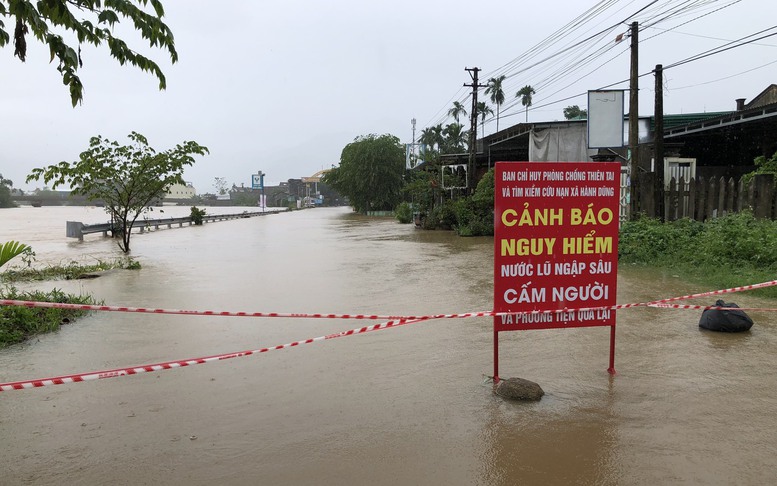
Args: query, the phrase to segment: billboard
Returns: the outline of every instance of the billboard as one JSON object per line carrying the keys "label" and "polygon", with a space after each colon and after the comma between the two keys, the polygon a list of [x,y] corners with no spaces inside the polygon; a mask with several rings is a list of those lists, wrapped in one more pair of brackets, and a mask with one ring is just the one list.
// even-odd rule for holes
{"label": "billboard", "polygon": [[607,148],[622,147],[624,143],[624,90],[601,90],[599,91],[588,91],[588,113],[587,117],[588,137],[588,147],[592,149],[597,148]]}

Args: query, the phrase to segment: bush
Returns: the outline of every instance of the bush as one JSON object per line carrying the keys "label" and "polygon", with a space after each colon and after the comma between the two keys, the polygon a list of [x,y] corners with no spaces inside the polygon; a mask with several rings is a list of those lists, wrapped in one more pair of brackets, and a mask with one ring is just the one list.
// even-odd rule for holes
{"label": "bush", "polygon": [[[620,230],[619,243],[619,262],[646,265],[671,269],[692,279],[724,288],[738,286],[748,283],[773,280],[777,269],[777,221],[755,219],[751,212],[746,211],[708,221],[704,223],[685,219],[664,223],[654,219],[644,218],[623,223]],[[777,294],[777,289],[767,289],[766,293],[770,295]]]}
{"label": "bush", "polygon": [[401,224],[408,224],[412,222],[413,218],[413,209],[411,205],[407,202],[401,202],[397,207],[394,212],[397,219]]}
{"label": "bush", "polygon": [[494,170],[492,169],[484,175],[471,198],[465,198],[456,202],[456,214],[457,222],[456,229],[459,236],[489,236],[494,234],[494,217],[493,213],[494,197]]}
{"label": "bush", "polygon": [[206,209],[200,209],[195,206],[192,206],[190,215],[192,222],[196,225],[203,225],[203,219],[206,213]]}
{"label": "bush", "polygon": [[424,221],[424,229],[440,229],[449,230],[454,229],[457,223],[455,204],[455,201],[447,200],[439,205],[435,206],[433,210],[428,213]]}

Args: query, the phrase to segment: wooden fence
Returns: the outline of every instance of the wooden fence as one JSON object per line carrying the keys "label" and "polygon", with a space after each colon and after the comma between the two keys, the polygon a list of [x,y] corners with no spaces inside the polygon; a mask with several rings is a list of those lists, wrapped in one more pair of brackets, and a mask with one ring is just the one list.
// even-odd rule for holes
{"label": "wooden fence", "polygon": [[656,201],[663,195],[665,220],[670,221],[686,218],[702,221],[749,209],[758,218],[777,220],[777,194],[774,183],[774,176],[770,174],[755,175],[747,184],[742,177],[738,182],[733,179],[717,178],[704,179],[699,177],[688,180],[671,178],[668,188],[662,191],[654,189],[654,173],[647,173],[640,177],[638,190],[640,197],[639,209],[650,217],[656,217],[659,211]]}

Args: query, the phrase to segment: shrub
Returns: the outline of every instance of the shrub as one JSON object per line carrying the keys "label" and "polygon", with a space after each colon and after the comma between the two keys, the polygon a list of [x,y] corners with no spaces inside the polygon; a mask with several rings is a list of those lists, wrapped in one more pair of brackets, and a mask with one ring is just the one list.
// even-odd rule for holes
{"label": "shrub", "polygon": [[[768,220],[756,219],[751,212],[746,211],[707,221],[703,223],[686,219],[661,224],[657,219],[643,218],[623,223],[620,230],[619,243],[619,262],[646,265],[671,269],[692,279],[723,288],[738,286],[748,283],[773,280],[777,267],[777,222]],[[773,287],[762,292],[767,295],[777,294]]]}
{"label": "shrub", "polygon": [[413,209],[411,205],[407,202],[401,202],[397,207],[394,212],[397,219],[401,224],[408,224],[412,222],[413,218]]}
{"label": "shrub", "polygon": [[206,213],[206,209],[200,209],[195,206],[192,206],[190,215],[192,222],[196,225],[203,225],[203,219]]}

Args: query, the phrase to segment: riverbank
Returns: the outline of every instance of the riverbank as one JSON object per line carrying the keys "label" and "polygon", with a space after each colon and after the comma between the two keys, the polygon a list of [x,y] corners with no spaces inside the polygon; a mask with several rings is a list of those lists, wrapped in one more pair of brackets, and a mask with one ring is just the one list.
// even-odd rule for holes
{"label": "riverbank", "polygon": [[[749,212],[742,212],[707,221],[703,223],[686,219],[665,223],[653,219],[643,218],[622,224],[619,236],[619,266],[636,265],[664,269],[681,278],[716,288],[728,288],[740,286],[745,283],[757,283],[771,281],[777,278],[777,221],[757,219]],[[752,291],[756,294],[777,299],[777,287]]]}

